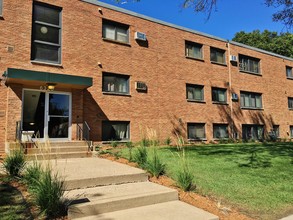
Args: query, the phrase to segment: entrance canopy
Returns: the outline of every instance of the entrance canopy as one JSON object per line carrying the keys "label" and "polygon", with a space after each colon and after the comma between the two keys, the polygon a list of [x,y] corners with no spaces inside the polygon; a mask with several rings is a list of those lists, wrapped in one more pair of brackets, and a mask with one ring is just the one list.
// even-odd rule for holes
{"label": "entrance canopy", "polygon": [[6,84],[13,84],[13,83],[26,85],[30,85],[43,86],[49,83],[54,85],[55,83],[56,87],[80,89],[84,89],[92,86],[94,80],[90,77],[79,76],[73,75],[61,74],[45,72],[28,70],[9,68],[4,73],[2,76],[4,79]]}

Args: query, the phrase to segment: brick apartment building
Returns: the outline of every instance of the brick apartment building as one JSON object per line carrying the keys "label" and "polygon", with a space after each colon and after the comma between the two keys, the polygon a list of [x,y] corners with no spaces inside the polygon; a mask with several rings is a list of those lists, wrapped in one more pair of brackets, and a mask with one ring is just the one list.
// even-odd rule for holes
{"label": "brick apartment building", "polygon": [[207,141],[224,138],[262,139],[273,129],[280,138],[293,138],[293,59],[181,27],[93,0],[39,0],[0,0],[0,70],[2,74],[0,90],[0,148],[2,152],[23,133],[32,133],[41,140],[69,141],[78,139],[79,124],[90,128],[90,141],[126,140],[139,141],[147,132],[151,133],[160,140],[181,135],[190,141]]}

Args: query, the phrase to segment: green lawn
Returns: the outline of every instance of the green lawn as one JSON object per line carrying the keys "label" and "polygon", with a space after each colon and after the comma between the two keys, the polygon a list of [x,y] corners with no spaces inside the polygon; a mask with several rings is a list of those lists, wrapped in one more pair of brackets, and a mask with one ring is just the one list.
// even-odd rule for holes
{"label": "green lawn", "polygon": [[6,182],[7,177],[1,176],[0,177],[0,219],[3,220],[18,220],[29,219],[27,220],[33,219],[33,218],[20,191],[19,191],[14,187],[9,184],[9,182]]}
{"label": "green lawn", "polygon": [[[212,195],[225,204],[234,205],[251,214],[259,216],[263,219],[275,219],[285,213],[293,213],[293,143],[254,144],[248,144],[207,145],[190,146],[185,148],[185,155],[192,171],[195,177],[194,179],[199,193],[205,195]],[[179,165],[179,159],[176,147],[168,147],[159,149],[159,154],[161,158],[167,165],[167,173],[173,180]],[[122,153],[127,156],[127,149]]]}

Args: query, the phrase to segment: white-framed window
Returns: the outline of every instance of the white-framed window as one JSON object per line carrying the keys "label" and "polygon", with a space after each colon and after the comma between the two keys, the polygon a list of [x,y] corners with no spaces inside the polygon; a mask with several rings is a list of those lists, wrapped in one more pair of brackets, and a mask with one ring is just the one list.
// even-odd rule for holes
{"label": "white-framed window", "polygon": [[215,102],[223,103],[227,103],[227,89],[219,88],[218,88],[213,87],[212,90],[212,101]]}
{"label": "white-framed window", "polygon": [[61,20],[61,16],[62,8],[42,3],[34,1],[33,6],[33,12],[32,35],[32,43],[31,60],[36,61],[47,62],[52,63],[56,63],[60,64],[61,62]]}
{"label": "white-framed window", "polygon": [[188,139],[193,140],[199,140],[204,139],[206,138],[205,129],[205,124],[203,123],[187,123],[187,129],[188,135]]}
{"label": "white-framed window", "polygon": [[203,59],[202,46],[204,45],[188,41],[185,41],[185,53],[186,57],[198,59]]}
{"label": "white-framed window", "polygon": [[210,61],[213,62],[222,64],[226,64],[226,61],[225,50],[217,48],[211,47],[210,48]]}
{"label": "white-framed window", "polygon": [[186,96],[187,100],[194,101],[202,101],[200,102],[204,101],[204,87],[203,85],[187,84],[186,85]]}
{"label": "white-framed window", "polygon": [[119,23],[107,20],[103,20],[102,29],[102,37],[105,39],[111,40],[123,43],[129,43],[129,26],[124,24]]}
{"label": "white-framed window", "polygon": [[290,137],[293,138],[293,126],[291,124],[290,129]]}
{"label": "white-framed window", "polygon": [[102,124],[102,140],[105,141],[120,141],[129,140],[130,136],[130,122],[128,121],[103,121]]}
{"label": "white-framed window", "polygon": [[292,67],[286,66],[286,74],[287,78],[289,78],[293,79]]}
{"label": "white-framed window", "polygon": [[262,108],[262,94],[258,93],[248,92],[240,92],[240,103],[242,108],[260,109]]}
{"label": "white-framed window", "polygon": [[129,94],[129,76],[127,75],[123,75],[111,73],[103,73],[103,77],[102,82],[103,86],[102,87],[102,91],[104,92],[116,94]]}
{"label": "white-framed window", "polygon": [[240,54],[239,57],[239,70],[241,71],[257,74],[261,75],[260,74],[260,59],[243,55]]}
{"label": "white-framed window", "polygon": [[229,138],[228,125],[229,124],[213,124],[213,138],[218,139],[222,139]]}
{"label": "white-framed window", "polygon": [[242,138],[245,140],[263,140],[264,138],[264,127],[263,125],[253,124],[243,124],[242,127]]}

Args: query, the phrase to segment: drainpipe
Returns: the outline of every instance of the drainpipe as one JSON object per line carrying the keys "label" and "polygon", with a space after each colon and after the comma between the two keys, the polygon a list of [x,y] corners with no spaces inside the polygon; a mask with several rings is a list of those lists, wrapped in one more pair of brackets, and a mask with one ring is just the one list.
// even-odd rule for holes
{"label": "drainpipe", "polygon": [[228,51],[228,61],[229,59],[228,66],[229,82],[230,99],[230,116],[232,123],[231,131],[232,133],[232,138],[234,138],[234,133],[235,133],[234,129],[235,125],[234,127],[233,113],[233,109],[232,92],[232,77],[231,73],[232,75],[231,66],[232,66],[230,60],[231,51],[230,50],[230,43],[228,39],[227,43]]}

